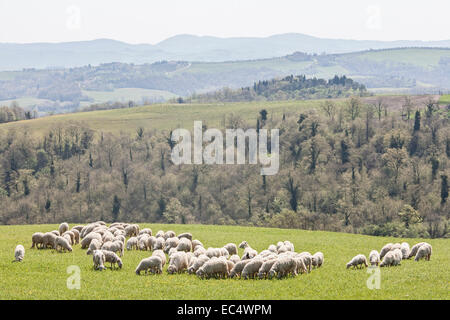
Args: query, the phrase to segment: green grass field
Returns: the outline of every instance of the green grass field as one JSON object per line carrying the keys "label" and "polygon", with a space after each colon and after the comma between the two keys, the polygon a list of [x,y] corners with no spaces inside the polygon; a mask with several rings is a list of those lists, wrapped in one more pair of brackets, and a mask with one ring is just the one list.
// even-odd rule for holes
{"label": "green grass field", "polygon": [[[219,247],[231,241],[237,244],[246,239],[252,247],[260,251],[281,240],[290,240],[295,246],[296,251],[323,252],[325,257],[324,265],[308,274],[281,280],[257,280],[221,279],[200,280],[192,274],[168,275],[165,267],[162,275],[136,276],[134,271],[140,260],[152,253],[145,251],[125,251],[123,259],[124,267],[120,270],[93,271],[92,266],[92,256],[87,256],[85,250],[81,250],[80,245],[75,245],[73,253],[58,253],[52,250],[30,249],[32,233],[39,231],[45,232],[57,229],[55,225],[0,226],[0,299],[201,299],[387,299],[449,299],[450,261],[450,239],[425,240],[433,245],[433,253],[431,261],[422,261],[404,260],[399,267],[381,268],[381,287],[377,290],[369,290],[366,283],[370,275],[366,269],[347,270],[345,265],[355,254],[362,253],[368,256],[371,249],[380,250],[385,243],[407,241],[411,246],[421,239],[402,239],[375,237],[350,234],[313,231],[223,226],[189,225],[168,225],[140,224],[141,228],[150,227],[155,234],[158,230],[174,230],[177,234],[181,232],[191,232],[195,238],[201,240],[205,246]],[[81,270],[81,289],[67,289],[67,266],[77,265]],[[17,244],[23,244],[26,251],[24,262],[12,263],[14,249]]]}
{"label": "green grass field", "polygon": [[450,94],[448,95],[442,95],[439,100],[439,104],[443,105],[447,105],[450,104]]}

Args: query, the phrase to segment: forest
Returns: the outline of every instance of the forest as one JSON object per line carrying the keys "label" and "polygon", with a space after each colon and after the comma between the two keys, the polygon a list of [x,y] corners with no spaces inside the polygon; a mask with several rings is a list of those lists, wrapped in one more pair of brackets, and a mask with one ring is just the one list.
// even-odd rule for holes
{"label": "forest", "polygon": [[450,206],[448,197],[450,169],[450,142],[449,109],[438,105],[431,100],[423,105],[398,110],[392,109],[381,96],[372,104],[363,103],[356,95],[341,103],[332,100],[322,101],[320,108],[273,115],[264,110],[256,113],[253,121],[245,121],[231,110],[224,121],[226,128],[276,128],[280,130],[280,172],[273,176],[260,176],[260,165],[174,165],[170,159],[173,143],[170,130],[160,130],[138,127],[133,135],[104,133],[87,128],[80,123],[50,127],[44,136],[35,135],[25,126],[2,131],[0,138],[0,224],[38,224],[65,221],[80,223],[97,220],[160,223],[239,225],[324,230],[398,237],[449,237]]}

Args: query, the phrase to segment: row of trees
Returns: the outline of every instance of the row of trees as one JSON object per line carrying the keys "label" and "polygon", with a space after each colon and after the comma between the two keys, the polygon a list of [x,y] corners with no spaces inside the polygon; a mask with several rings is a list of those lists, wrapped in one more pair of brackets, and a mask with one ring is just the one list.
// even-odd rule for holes
{"label": "row of trees", "polygon": [[1,224],[46,223],[67,221],[84,223],[91,220],[181,223],[229,224],[340,231],[378,235],[440,237],[448,237],[449,206],[448,188],[450,169],[450,135],[448,114],[431,102],[426,106],[417,106],[409,119],[380,101],[380,105],[364,105],[356,96],[343,103],[325,101],[320,110],[305,110],[276,116],[263,109],[255,115],[254,121],[248,122],[231,113],[225,120],[226,127],[256,128],[278,128],[280,132],[280,172],[273,176],[260,176],[260,165],[174,165],[169,159],[174,144],[170,139],[170,132],[138,128],[135,135],[115,135],[92,131],[81,124],[51,128],[44,138],[33,136],[25,129],[4,132],[0,137],[0,220]]}

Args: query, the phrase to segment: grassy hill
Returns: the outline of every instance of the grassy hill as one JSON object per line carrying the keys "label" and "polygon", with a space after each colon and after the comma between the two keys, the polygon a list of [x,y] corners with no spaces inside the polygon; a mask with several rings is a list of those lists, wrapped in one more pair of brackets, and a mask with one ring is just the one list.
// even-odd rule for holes
{"label": "grassy hill", "polygon": [[[165,267],[162,275],[138,276],[133,272],[141,259],[150,256],[150,251],[125,251],[123,259],[124,266],[121,270],[113,271],[109,269],[102,272],[92,271],[92,258],[76,244],[72,253],[57,253],[52,250],[41,250],[31,249],[31,235],[38,231],[49,231],[57,229],[57,225],[0,226],[0,273],[2,277],[0,284],[0,299],[203,299],[389,299],[449,299],[448,284],[450,273],[448,266],[450,262],[450,239],[427,240],[433,247],[433,254],[430,261],[403,260],[401,266],[381,269],[381,286],[379,290],[368,290],[366,283],[370,275],[366,269],[356,270],[346,269],[345,265],[355,254],[362,253],[368,256],[372,249],[380,250],[385,243],[407,241],[411,246],[422,239],[402,239],[362,236],[351,234],[284,229],[275,229],[226,226],[140,224],[141,228],[150,227],[154,233],[159,230],[173,230],[178,233],[189,231],[207,247],[218,247],[230,242],[239,243],[246,239],[252,247],[259,251],[266,249],[271,244],[280,241],[289,240],[294,244],[296,252],[307,251],[312,253],[319,251],[324,252],[325,262],[322,267],[309,273],[292,278],[280,280],[242,280],[238,279],[216,280],[201,280],[192,274],[168,275]],[[70,265],[77,265],[81,270],[81,290],[67,290],[66,282],[69,275],[66,270]],[[16,244],[23,244],[26,251],[23,263],[11,263]],[[239,254],[244,253],[239,248]]]}

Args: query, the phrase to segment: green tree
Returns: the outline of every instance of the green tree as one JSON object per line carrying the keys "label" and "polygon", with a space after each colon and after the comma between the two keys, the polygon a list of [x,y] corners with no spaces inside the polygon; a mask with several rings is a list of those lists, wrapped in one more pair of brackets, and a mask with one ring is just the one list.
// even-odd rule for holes
{"label": "green tree", "polygon": [[402,209],[398,214],[401,220],[405,223],[405,227],[409,229],[410,225],[415,224],[422,222],[422,219],[418,212],[411,206],[407,204],[408,205],[404,205]]}

